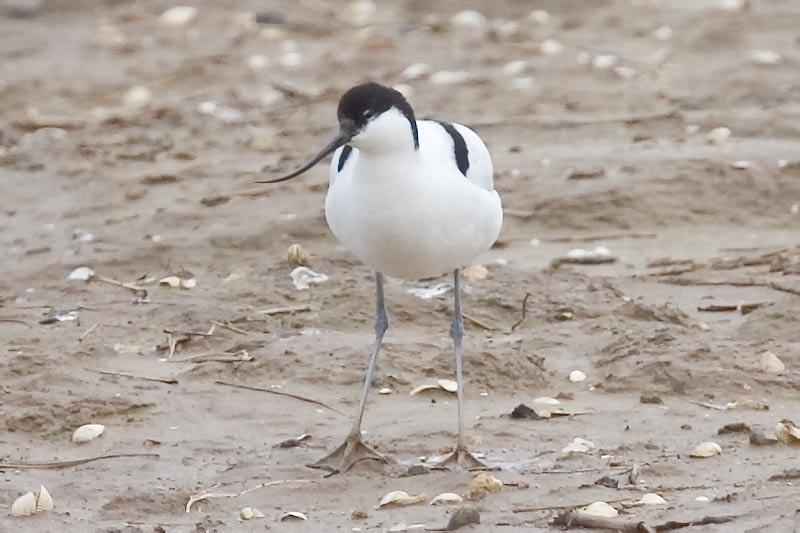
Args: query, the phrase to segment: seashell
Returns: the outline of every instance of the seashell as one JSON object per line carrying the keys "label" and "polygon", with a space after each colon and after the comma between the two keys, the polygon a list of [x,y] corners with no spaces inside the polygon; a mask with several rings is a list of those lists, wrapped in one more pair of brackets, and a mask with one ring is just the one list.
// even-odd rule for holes
{"label": "seashell", "polygon": [[562,457],[569,457],[576,454],[585,454],[591,452],[595,447],[594,443],[583,438],[577,437],[569,444],[562,449],[561,452]]}
{"label": "seashell", "polygon": [[310,284],[314,283],[315,284],[321,283],[327,280],[329,276],[315,272],[304,266],[297,266],[290,274],[292,280],[295,286],[299,290],[304,290],[309,288]]}
{"label": "seashell", "polygon": [[85,266],[81,266],[74,269],[68,276],[67,280],[74,280],[87,281],[95,276],[95,271],[90,268]]}
{"label": "seashell", "polygon": [[618,516],[618,511],[607,503],[602,501],[597,501],[579,510],[578,513],[594,516],[609,518]]}
{"label": "seashell", "polygon": [[379,503],[379,507],[390,506],[388,505],[405,506],[416,504],[425,501],[428,497],[425,495],[411,496],[404,491],[391,491],[382,498]]}
{"label": "seashell", "polygon": [[706,496],[699,496],[695,498],[695,501],[701,503],[707,503],[711,500]]}
{"label": "seashell", "polygon": [[195,287],[197,283],[196,279],[194,278],[191,278],[187,279],[181,279],[180,282],[180,288],[185,289],[190,289]]}
{"label": "seashell", "polygon": [[414,388],[410,393],[410,396],[414,396],[424,391],[429,390],[439,389],[439,385],[428,384],[424,384]]}
{"label": "seashell", "polygon": [[463,498],[459,495],[454,493],[446,492],[447,493],[442,493],[433,498],[429,503],[429,505],[444,505],[455,504],[463,502]]}
{"label": "seashell", "polygon": [[265,516],[261,511],[255,508],[251,507],[245,507],[240,510],[240,516],[241,520],[249,520],[255,518],[264,518]]}
{"label": "seashell", "polygon": [[775,435],[779,442],[789,444],[800,444],[800,430],[789,420],[783,420],[775,425]]}
{"label": "seashell", "polygon": [[487,30],[489,25],[487,18],[479,12],[472,10],[467,10],[459,12],[450,19],[451,26],[462,29],[481,30]]}
{"label": "seashell", "polygon": [[378,392],[382,395],[387,395],[392,393],[392,389],[387,387],[383,387],[385,388],[381,388]]}
{"label": "seashell", "polygon": [[778,374],[785,370],[785,364],[775,354],[770,351],[766,351],[762,353],[760,360],[760,366],[762,371],[767,373]]}
{"label": "seashell", "polygon": [[[524,91],[530,90],[535,86],[536,82],[534,77],[527,76],[523,77],[514,78],[511,82],[511,87],[517,90]],[[502,264],[502,258],[495,261],[498,264]]]}
{"label": "seashell", "polygon": [[285,512],[280,518],[280,521],[293,521],[297,520],[302,521],[307,521],[308,519],[304,513],[295,511]]}
{"label": "seashell", "polygon": [[657,494],[653,493],[647,493],[641,497],[638,503],[642,505],[664,505],[668,503],[664,498]]}
{"label": "seashell", "polygon": [[539,44],[539,50],[542,54],[547,55],[555,55],[560,54],[563,50],[563,45],[558,41],[554,39],[548,39]]}
{"label": "seashell", "polygon": [[561,403],[560,401],[554,398],[550,397],[538,397],[533,400],[534,405],[535,404],[546,405],[560,405]]}
{"label": "seashell", "polygon": [[28,516],[34,514],[36,511],[36,496],[32,492],[28,492],[16,499],[12,504],[11,513],[12,516]]}
{"label": "seashell", "polygon": [[752,50],[750,53],[750,57],[752,61],[758,64],[763,65],[776,65],[782,62],[782,57],[778,53],[768,50]]}
{"label": "seashell", "polygon": [[614,69],[614,73],[618,76],[623,79],[633,79],[636,75],[636,71],[630,67],[624,66],[619,66]]}
{"label": "seashell", "polygon": [[81,444],[89,442],[101,436],[105,430],[105,426],[98,424],[87,424],[81,426],[75,430],[72,436],[72,441],[75,443]]}
{"label": "seashell", "polygon": [[159,18],[160,22],[166,25],[177,27],[188,25],[196,19],[197,15],[197,10],[195,7],[187,6],[175,6],[163,12]]}
{"label": "seashell", "polygon": [[162,278],[158,283],[163,286],[168,286],[172,288],[179,288],[181,283],[180,277],[176,276],[169,276]]}
{"label": "seashell", "polygon": [[266,56],[260,54],[256,54],[249,57],[246,62],[248,67],[253,70],[260,70],[268,66],[269,62],[269,58]]}
{"label": "seashell", "polygon": [[575,383],[581,382],[587,379],[585,378],[587,377],[585,373],[579,370],[573,370],[569,375],[569,381]]}
{"label": "seashell", "polygon": [[437,85],[454,85],[468,82],[471,76],[469,72],[463,71],[439,71],[430,76],[430,83]]}
{"label": "seashell", "polygon": [[528,16],[528,20],[532,21],[538,24],[544,24],[548,22],[550,18],[549,12],[542,10],[533,10]]}
{"label": "seashell", "polygon": [[744,170],[752,168],[754,164],[753,161],[745,160],[737,160],[732,162],[730,166],[734,169],[740,170]]}
{"label": "seashell", "polygon": [[706,136],[707,143],[711,144],[720,145],[726,142],[731,137],[732,133],[730,129],[726,127],[716,127],[709,132]]}
{"label": "seashell", "polygon": [[591,62],[594,67],[600,69],[606,69],[617,66],[619,62],[619,58],[617,56],[610,54],[603,54],[594,57]]}
{"label": "seashell", "polygon": [[475,265],[464,268],[462,271],[463,278],[469,281],[478,281],[486,279],[488,276],[488,269],[481,265]]}
{"label": "seashell", "polygon": [[437,382],[439,388],[451,393],[456,393],[458,389],[458,385],[456,381],[451,380],[447,379],[439,379]]}
{"label": "seashell", "polygon": [[401,73],[401,77],[406,80],[416,80],[424,77],[430,74],[431,70],[430,65],[423,63],[416,63],[409,66]]}
{"label": "seashell", "polygon": [[51,496],[49,492],[44,486],[40,486],[39,491],[36,496],[35,508],[35,512],[50,511],[54,509],[53,501]]}
{"label": "seashell", "polygon": [[292,244],[287,251],[287,260],[291,266],[295,267],[298,266],[310,267],[310,253],[298,244]]}
{"label": "seashell", "polygon": [[712,442],[703,442],[694,448],[690,455],[695,458],[706,458],[715,456],[721,454],[722,450],[719,444]]}
{"label": "seashell", "polygon": [[488,472],[481,472],[473,478],[468,489],[467,498],[471,500],[482,498],[487,494],[501,491],[503,486],[503,482]]}
{"label": "seashell", "polygon": [[152,98],[152,91],[148,88],[144,86],[135,86],[128,89],[124,94],[122,98],[122,101],[125,106],[136,108],[141,107],[149,103]]}

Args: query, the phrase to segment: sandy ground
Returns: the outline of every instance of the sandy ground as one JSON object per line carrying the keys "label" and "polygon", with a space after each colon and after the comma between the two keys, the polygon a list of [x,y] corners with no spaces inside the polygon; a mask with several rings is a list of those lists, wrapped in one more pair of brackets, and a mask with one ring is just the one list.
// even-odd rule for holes
{"label": "sandy ground", "polygon": [[[166,2],[43,2],[0,1],[0,277],[1,411],[0,462],[9,463],[74,460],[109,454],[143,454],[48,470],[3,466],[0,487],[0,531],[379,531],[405,524],[445,525],[449,510],[428,505],[376,510],[380,497],[395,488],[416,495],[467,491],[471,473],[436,471],[406,478],[371,464],[328,478],[305,467],[340,442],[356,408],[372,334],[372,275],[332,238],[323,220],[326,168],[281,186],[255,186],[252,179],[289,169],[322,145],[335,126],[335,104],[343,89],[366,79],[405,85],[417,113],[473,125],[490,147],[507,215],[499,244],[481,260],[490,276],[467,284],[466,408],[471,446],[506,468],[494,474],[509,486],[478,501],[482,531],[547,531],[560,512],[602,499],[649,525],[730,516],[730,523],[689,528],[698,531],[794,531],[800,521],[796,446],[752,446],[746,433],[716,434],[722,426],[739,421],[770,435],[780,419],[798,419],[800,351],[800,214],[799,3],[751,0],[749,9],[724,11],[711,1],[469,2],[382,2],[375,12],[343,2],[197,2],[198,18],[183,28],[158,22]],[[403,462],[440,453],[455,443],[456,403],[446,392],[408,396],[413,386],[453,376],[448,328],[451,293],[422,301],[407,290],[432,283],[389,281],[387,288],[392,323],[373,386],[394,392],[372,395],[365,420],[368,443]],[[303,292],[291,285],[285,249],[300,243],[330,280]],[[6,515],[16,497],[42,484],[52,493],[56,511],[22,519]],[[540,396],[559,396],[569,416],[542,420],[511,420],[512,408]],[[619,260],[611,265],[550,267],[550,262],[575,247],[606,246]],[[102,276],[146,287],[146,301],[112,283],[67,281],[69,272],[84,264]],[[468,72],[469,81],[447,86],[436,73],[406,80],[403,69],[421,61],[440,71]],[[478,8],[489,20],[489,30],[455,28],[449,19],[465,8]],[[106,434],[83,447],[70,442],[72,430],[84,423],[104,423]],[[223,386],[217,380],[311,397],[345,414],[287,397]],[[277,480],[293,480],[233,497],[200,501],[185,513],[188,498],[204,492],[235,493]],[[185,291],[159,286],[157,280],[175,272],[196,278],[197,286]],[[558,452],[577,436],[594,442],[594,451],[564,460]],[[709,439],[722,445],[718,458],[690,459],[690,450]],[[787,365],[779,375],[764,373],[758,361],[768,349]],[[764,304],[751,312],[700,312],[699,306]],[[660,493],[667,506],[626,507],[645,492]],[[720,125],[731,129],[730,140],[709,145],[705,134]],[[258,507],[267,517],[239,523],[239,508]],[[280,522],[287,510],[306,513],[307,523]],[[304,432],[312,436],[294,448],[275,446]],[[97,370],[124,372],[173,382],[100,374]],[[581,384],[566,380],[575,368],[588,374]],[[549,21],[527,18],[533,8],[548,11]],[[180,342],[170,361],[167,330]],[[749,407],[723,410],[691,402]],[[46,320],[73,310],[76,320]],[[248,23],[245,12],[261,12],[259,23]],[[627,472],[635,465],[641,474],[630,485]],[[659,397],[662,404],[642,403],[642,396]],[[259,312],[289,306],[292,313]],[[606,475],[621,483],[595,484]]]}

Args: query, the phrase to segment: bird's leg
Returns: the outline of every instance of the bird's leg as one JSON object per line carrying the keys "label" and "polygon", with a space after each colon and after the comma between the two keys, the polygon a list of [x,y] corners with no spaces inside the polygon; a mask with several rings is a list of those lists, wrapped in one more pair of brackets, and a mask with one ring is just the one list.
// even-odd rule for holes
{"label": "bird's leg", "polygon": [[463,349],[462,342],[464,330],[461,306],[461,271],[457,268],[454,272],[454,304],[453,319],[450,331],[454,346],[457,388],[458,414],[458,437],[456,449],[441,461],[438,465],[456,464],[467,469],[484,469],[489,467],[477,458],[469,451],[465,441],[463,409],[463,387],[462,364]]}
{"label": "bird's leg", "polygon": [[344,442],[331,453],[317,462],[306,466],[327,470],[333,473],[345,472],[356,463],[365,460],[375,460],[387,463],[391,461],[363,442],[361,435],[361,423],[367,401],[368,394],[372,383],[373,374],[383,337],[388,327],[388,318],[385,306],[383,283],[383,278],[380,273],[376,273],[376,289],[377,309],[375,325],[375,341],[365,378],[364,387],[358,414],[349,433]]}

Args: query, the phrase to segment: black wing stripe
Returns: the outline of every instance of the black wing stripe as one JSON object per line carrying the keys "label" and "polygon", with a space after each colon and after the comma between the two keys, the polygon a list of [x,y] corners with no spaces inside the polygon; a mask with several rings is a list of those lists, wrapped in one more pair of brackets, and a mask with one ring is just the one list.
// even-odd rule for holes
{"label": "black wing stripe", "polygon": [[353,149],[350,145],[344,145],[344,146],[340,154],[337,166],[337,172],[341,172],[345,165],[347,160],[349,157]]}
{"label": "black wing stripe", "polygon": [[450,135],[454,143],[454,153],[457,166],[461,173],[466,177],[470,166],[468,149],[464,138],[452,124],[440,121],[435,121],[443,127],[446,132]]}

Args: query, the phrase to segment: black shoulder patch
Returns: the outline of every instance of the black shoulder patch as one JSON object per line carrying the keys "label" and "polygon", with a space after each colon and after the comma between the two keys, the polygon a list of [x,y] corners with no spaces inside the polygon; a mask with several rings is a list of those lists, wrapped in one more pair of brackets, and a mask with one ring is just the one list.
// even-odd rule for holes
{"label": "black shoulder patch", "polygon": [[346,163],[346,162],[350,155],[353,149],[350,145],[344,145],[339,157],[337,165],[337,172],[341,172]]}
{"label": "black shoulder patch", "polygon": [[466,176],[470,165],[469,162],[469,156],[466,143],[463,137],[452,124],[440,121],[435,121],[443,127],[446,132],[450,135],[454,143],[454,153],[457,166],[461,173]]}

